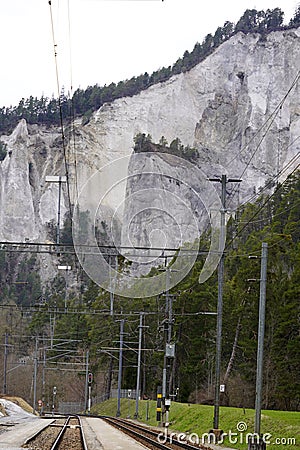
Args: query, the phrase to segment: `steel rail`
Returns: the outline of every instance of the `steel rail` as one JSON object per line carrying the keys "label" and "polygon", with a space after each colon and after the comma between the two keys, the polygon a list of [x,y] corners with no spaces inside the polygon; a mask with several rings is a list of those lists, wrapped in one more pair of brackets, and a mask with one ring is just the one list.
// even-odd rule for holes
{"label": "steel rail", "polygon": [[61,441],[64,434],[68,426],[69,422],[71,418],[71,416],[68,416],[64,424],[63,426],[62,424],[62,429],[61,429],[52,446],[51,445],[51,450],[57,450],[58,446]]}
{"label": "steel rail", "polygon": [[82,422],[80,417],[76,415],[71,415],[73,416],[68,416],[63,426],[56,439],[51,448],[51,450],[56,450],[58,449],[60,444],[63,439],[64,435],[66,431],[70,426],[70,423],[69,425],[71,419],[75,419],[78,420],[78,424],[75,428],[79,429],[80,435],[80,439],[82,447],[82,450],[88,450],[88,448],[83,431],[83,427]]}
{"label": "steel rail", "polygon": [[84,433],[83,429],[82,418],[79,416],[75,416],[78,418],[80,426],[80,431],[81,439],[83,447],[83,450],[88,450],[88,448]]}
{"label": "steel rail", "polygon": [[[52,423],[53,423],[55,419],[53,419],[50,423],[46,424],[45,425],[43,428],[37,431],[32,435],[25,440],[24,443],[25,445],[32,441],[41,434],[49,427],[50,427]],[[49,420],[49,417],[43,417],[41,418]]]}
{"label": "steel rail", "polygon": [[[55,417],[51,422],[41,429],[25,440],[24,445],[28,445],[40,436],[42,436],[45,431],[50,428],[54,426],[60,428],[61,428],[56,437],[52,445],[50,450],[55,450],[59,449],[59,447],[64,437],[66,430],[71,428],[70,421],[72,419],[76,419],[79,423],[74,427],[79,430],[80,436],[80,442],[82,450],[88,450],[88,448],[83,430],[83,425],[80,416],[76,415],[62,416],[60,415]],[[55,419],[64,418],[66,422],[63,424],[55,424]],[[42,419],[48,419],[48,416],[43,416]]]}
{"label": "steel rail", "polygon": [[[187,450],[199,450],[200,447],[196,447],[191,444],[179,441],[175,437],[171,437],[166,434],[165,436],[166,440],[166,443],[159,442],[158,437],[160,433],[152,430],[148,428],[128,421],[124,419],[109,417],[104,417],[103,419],[114,426],[118,427],[122,430],[126,431],[134,436],[144,440],[152,445],[156,446],[158,449],[165,450],[170,450],[170,445],[172,445],[172,448],[178,447]],[[152,437],[150,437],[140,433],[147,433]]]}
{"label": "steel rail", "polygon": [[138,440],[143,440],[161,450],[170,450],[170,447],[164,444],[159,442],[158,440],[148,436],[146,436],[135,430],[130,426],[128,424],[126,425],[120,420],[113,418],[105,418],[104,420],[113,426],[116,427],[130,435],[134,438],[138,438]]}

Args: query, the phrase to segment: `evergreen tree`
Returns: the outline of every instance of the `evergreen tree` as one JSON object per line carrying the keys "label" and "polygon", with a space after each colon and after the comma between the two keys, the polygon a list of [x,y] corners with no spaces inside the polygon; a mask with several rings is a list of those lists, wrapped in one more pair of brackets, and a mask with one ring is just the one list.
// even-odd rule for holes
{"label": "evergreen tree", "polygon": [[298,27],[300,24],[300,5],[299,5],[296,10],[293,17],[290,21],[289,24],[292,27]]}

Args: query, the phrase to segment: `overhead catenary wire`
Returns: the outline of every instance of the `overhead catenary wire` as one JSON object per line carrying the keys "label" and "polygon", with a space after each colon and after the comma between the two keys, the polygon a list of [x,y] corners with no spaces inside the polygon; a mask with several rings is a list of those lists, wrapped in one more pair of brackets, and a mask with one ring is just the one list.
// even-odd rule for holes
{"label": "overhead catenary wire", "polygon": [[[229,162],[228,164],[229,166],[235,161],[238,156],[240,156],[260,133],[268,124],[269,120],[273,122],[278,114],[282,109],[282,107],[287,98],[299,80],[300,76],[300,70],[299,70],[296,75],[291,85],[286,93],[274,109],[269,115],[263,123],[251,138],[248,143],[243,146],[233,157]],[[255,152],[259,149],[257,148],[256,148]]]}
{"label": "overhead catenary wire", "polygon": [[[6,305],[0,304],[0,309],[6,309],[9,307],[20,312],[45,313],[50,313],[55,311],[58,315],[67,315],[98,316],[102,316],[109,317],[110,315],[108,309],[104,310],[90,309],[91,310],[84,309],[84,310],[73,308],[68,308],[68,310],[56,308],[49,308],[45,307],[41,308],[27,307],[21,307],[17,305]],[[216,311],[195,311],[197,312],[185,313],[174,313],[173,315],[178,317],[212,315],[216,315]],[[114,315],[119,318],[137,317],[140,313],[140,311],[131,311],[126,313],[122,312],[115,312]],[[55,339],[56,342],[60,342],[61,343],[56,345],[64,345],[67,339],[63,338],[64,334],[57,333]],[[145,311],[142,313],[146,316],[161,316],[161,312],[158,310],[153,311]],[[134,319],[130,320],[126,319],[126,323],[133,324],[138,323],[138,319]],[[80,339],[71,339],[70,342],[80,342]],[[78,333],[84,335],[84,331]],[[50,341],[50,338],[47,339]],[[131,331],[133,333],[132,328]]]}
{"label": "overhead catenary wire", "polygon": [[67,157],[66,152],[66,148],[64,128],[63,119],[61,99],[61,95],[59,79],[59,74],[57,56],[57,46],[55,38],[54,23],[53,19],[52,6],[52,1],[48,0],[50,15],[51,26],[53,45],[54,53],[55,67],[56,79],[58,98],[59,113],[62,142],[63,156],[64,160],[66,180],[67,188],[67,192],[69,207],[70,217],[72,217],[72,207],[70,191],[70,186],[69,173]]}
{"label": "overhead catenary wire", "polygon": [[[69,106],[70,110],[70,116],[71,120],[70,124],[69,147],[69,162],[72,156],[73,160],[74,174],[73,172],[74,180],[73,201],[75,205],[79,197],[78,180],[77,152],[75,125],[75,112],[74,108],[73,87],[73,75],[72,56],[71,33],[70,1],[68,0],[67,3],[68,29],[69,60],[70,82]],[[74,264],[77,269],[77,275],[79,278],[80,272],[80,264],[75,254],[74,255]],[[75,211],[71,212],[70,221],[74,220],[73,219],[73,214],[78,212],[77,208]]]}
{"label": "overhead catenary wire", "polygon": [[[270,189],[275,183],[279,181],[279,179],[285,172],[289,170],[291,166],[295,164],[300,157],[300,152],[298,152],[298,153],[294,155],[288,163],[275,175],[269,180],[267,182],[264,187],[261,188],[258,193],[253,194],[252,196],[247,198],[244,202],[239,205],[240,207],[248,203],[250,203],[262,195],[263,192],[270,190]],[[300,135],[293,140],[293,141],[287,148],[294,144],[299,138],[300,140]]]}
{"label": "overhead catenary wire", "polygon": [[[300,78],[300,70],[299,70],[290,87],[284,96],[274,110],[268,117],[255,133],[247,144],[242,147],[229,162],[228,166],[242,153],[243,153],[250,144],[259,134],[263,130],[266,125],[268,125],[267,129],[264,133],[242,172],[239,178],[242,179],[242,178],[254,157],[259,149],[262,142],[266,136],[278,113],[280,113],[281,118],[282,107],[287,98],[299,80]],[[275,182],[279,180],[279,177],[283,175],[297,160],[300,156],[300,152],[299,152],[269,181],[259,192],[254,194],[249,198],[241,204],[239,202],[239,207],[256,199],[260,197],[264,191],[270,189],[270,185]],[[228,196],[228,204],[231,203],[236,193],[239,193],[239,184],[231,189]],[[287,148],[294,144],[300,137],[298,135],[293,141]],[[204,234],[208,232],[209,225],[208,223],[204,231]],[[294,173],[298,169],[299,165],[295,168],[292,173]],[[252,222],[247,221],[247,226]],[[235,238],[230,241],[231,244]],[[268,124],[269,121],[271,121],[269,125]]]}
{"label": "overhead catenary wire", "polygon": [[70,0],[68,0],[67,4],[68,24],[69,48],[69,57],[70,79],[70,101],[71,131],[73,139],[73,146],[71,146],[73,150],[74,166],[74,171],[75,193],[75,199],[77,200],[79,195],[78,186],[77,158],[76,140],[75,125],[75,113],[74,109],[73,88],[73,73],[72,56],[71,33],[71,28],[70,5]]}
{"label": "overhead catenary wire", "polygon": [[[247,162],[239,177],[242,179],[248,168],[250,164],[260,147],[262,143],[269,131],[278,114],[281,113],[283,105],[294,88],[298,82],[300,78],[300,71],[299,69],[291,85],[281,100],[270,115],[267,118],[261,126],[250,140],[234,157],[228,164],[229,166],[240,154],[244,152],[249,145],[259,134],[265,127],[267,127],[262,136],[258,144],[252,153],[249,160]],[[231,191],[229,201],[228,203],[232,202],[233,199],[237,191],[237,187],[233,187]]]}
{"label": "overhead catenary wire", "polygon": [[[281,140],[280,131],[282,116],[282,104],[279,111],[279,121],[277,137],[277,157],[276,170],[277,174],[280,170],[280,165],[281,147]],[[278,180],[277,178],[277,182],[278,184]]]}
{"label": "overhead catenary wire", "polygon": [[[300,70],[298,70],[297,74],[287,92],[273,111],[251,139],[235,156],[234,159],[243,152],[260,132],[267,126],[267,128],[251,156],[247,162],[241,174],[240,178],[242,178],[266,136],[270,129],[277,115],[282,113],[282,107],[291,92],[300,79]],[[263,191],[269,189],[271,184],[279,180],[279,178],[285,172],[294,164],[295,164],[300,155],[299,151],[271,180],[269,180],[265,187],[261,189],[259,193],[255,193],[252,197],[248,198],[246,202],[248,203],[261,196]],[[225,247],[226,250],[249,224],[254,222],[252,221],[268,203],[275,194],[275,191],[261,206],[236,234]],[[232,202],[237,190],[234,186],[230,193],[229,203]],[[298,170],[299,163],[290,174],[287,179]],[[288,147],[294,143],[300,138],[298,136]],[[279,149],[277,149],[277,163],[278,161],[278,155]]]}
{"label": "overhead catenary wire", "polygon": [[[245,146],[240,150],[238,154],[241,154],[264,128],[267,124],[267,128],[264,133],[260,140],[260,141],[255,150],[252,154],[245,167],[243,170],[241,177],[242,177],[259,149],[261,144],[268,132],[276,117],[278,113],[281,113],[283,104],[294,87],[299,79],[300,73],[299,70],[292,84],[286,94],[272,112],[264,123],[257,132]],[[72,63],[71,40],[70,38],[71,34],[70,8],[69,0],[68,1],[68,19],[69,41],[70,72],[71,86],[71,93],[72,91]],[[58,71],[56,55],[57,55],[55,42],[54,35],[54,29],[52,17],[52,10],[51,12],[51,19],[53,40],[55,51],[56,73],[57,77],[58,93],[60,93]],[[77,177],[76,156],[75,158],[75,175],[76,181]],[[65,156],[66,172],[68,175],[67,159]],[[75,142],[75,134],[73,131],[74,137],[74,147],[76,147]],[[235,192],[232,193],[231,199],[232,201]],[[51,1],[49,1],[50,9],[51,11]],[[76,152],[76,148],[74,148],[74,155]],[[69,182],[68,184],[68,191],[69,189]],[[71,203],[70,205],[70,212],[71,210]],[[60,105],[60,111],[61,109],[61,103]],[[63,130],[63,124],[62,126],[62,132]],[[76,182],[76,187],[77,185],[77,181]],[[64,138],[63,141],[64,144]],[[70,194],[69,197],[70,200]]]}
{"label": "overhead catenary wire", "polygon": [[[260,191],[259,193],[254,194],[249,198],[238,206],[241,208],[246,205],[252,202],[261,197],[264,192],[269,190],[271,185],[283,175],[283,173],[287,171],[300,157],[300,151],[280,170],[280,172],[273,177]],[[261,219],[254,221],[249,222],[249,220],[245,221],[239,221],[240,224],[245,223],[250,224],[262,222],[279,216],[295,208],[300,203],[295,201],[295,204],[281,212],[276,214],[272,214]],[[293,172],[294,173],[299,168],[299,163]],[[300,136],[299,136],[292,142],[294,143]],[[279,186],[277,183],[277,190]]]}
{"label": "overhead catenary wire", "polygon": [[[56,46],[54,36],[54,30],[52,16],[52,12],[51,14],[52,30],[53,36],[53,40],[55,52],[55,58],[56,56]],[[57,60],[56,63],[56,72],[57,78],[58,92],[60,91],[59,88],[59,80],[58,73]],[[255,152],[257,151],[258,150],[261,143],[264,138],[270,127],[271,126],[269,126],[263,136]],[[61,115],[61,122],[63,141],[63,147],[64,145],[64,135],[62,119],[62,113]],[[71,212],[71,205],[69,187],[69,182],[68,184],[68,194],[70,206],[70,214]],[[68,167],[67,160],[66,156],[65,156],[66,170],[66,174],[68,174]],[[254,155],[255,153],[251,156],[249,163],[249,165]],[[69,18],[69,34],[70,32],[70,16]],[[61,112],[60,94],[59,97],[60,110]],[[71,90],[72,88],[72,73],[71,75]],[[50,8],[51,10],[51,1],[49,1]],[[71,61],[71,50],[70,52],[70,63]],[[69,0],[68,1],[68,12],[69,10]],[[275,120],[275,116],[273,120],[271,123]],[[74,140],[75,138],[75,132],[74,134]],[[67,177],[67,183],[68,181],[68,175]],[[246,223],[249,224],[249,221]],[[75,144],[74,142],[74,146],[75,148]],[[280,109],[282,106],[281,104]],[[65,155],[65,151],[64,154]]]}
{"label": "overhead catenary wire", "polygon": [[[264,217],[264,218],[257,221],[251,220],[256,217],[268,203],[278,191],[278,190],[282,188],[285,183],[289,180],[292,175],[297,172],[300,166],[300,162],[297,165],[284,181],[281,185],[277,185],[277,189],[268,197],[257,211],[253,215],[250,219],[244,222],[239,222],[244,224],[244,226],[233,239],[232,238],[228,245],[232,244],[234,241],[248,225],[264,221],[268,219],[268,217]],[[286,172],[291,166],[295,164],[300,157],[300,152],[298,152],[280,171],[278,174],[263,187],[259,193],[252,196],[252,197],[239,206],[241,207],[250,202],[261,196],[264,191],[270,189],[270,184],[274,183],[276,179],[278,180],[280,176],[282,176],[284,172]],[[272,219],[286,212],[295,208],[298,203],[297,203],[287,210],[278,214],[269,216],[269,219]],[[300,137],[298,135],[294,140],[289,146],[296,142]],[[226,244],[226,248],[228,247]]]}
{"label": "overhead catenary wire", "polygon": [[272,220],[275,218],[287,213],[288,212],[293,210],[294,209],[299,207],[300,205],[300,200],[298,201],[296,201],[291,207],[284,210],[279,213],[269,215],[257,220],[253,221],[250,222],[246,220],[244,221],[239,220],[239,224],[243,224],[247,223],[248,225],[257,223],[261,223],[266,221],[268,220]]}
{"label": "overhead catenary wire", "polygon": [[290,178],[296,172],[300,166],[300,162],[296,167],[289,175],[279,187],[267,198],[259,208],[244,225],[236,234],[226,245],[225,249],[227,249],[242,232],[247,228],[249,224],[251,224],[253,220],[262,210],[267,204],[278,192],[285,184]]}

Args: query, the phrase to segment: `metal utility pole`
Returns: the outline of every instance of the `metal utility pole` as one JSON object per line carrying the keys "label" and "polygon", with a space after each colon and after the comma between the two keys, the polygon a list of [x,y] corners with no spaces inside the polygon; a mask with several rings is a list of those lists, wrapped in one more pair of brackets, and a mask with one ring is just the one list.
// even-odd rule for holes
{"label": "metal utility pole", "polygon": [[[165,400],[167,393],[166,395],[167,385],[167,367],[166,346],[167,340],[164,336],[165,343],[164,362],[163,368],[162,389],[162,393],[163,405]],[[168,268],[165,269],[167,270],[166,277],[166,298],[165,313],[166,317],[168,315],[169,305],[169,295],[168,284],[169,286],[168,279]],[[165,322],[164,320],[164,334],[165,332]],[[168,335],[166,336],[169,336],[169,324],[168,327]],[[163,417],[164,415],[164,407],[162,411],[163,413]]]}
{"label": "metal utility pole", "polygon": [[110,315],[113,316],[114,306],[114,293],[110,291]]}
{"label": "metal utility pole", "polygon": [[36,410],[36,403],[37,379],[37,375],[38,357],[38,336],[36,336],[35,345],[34,364],[34,374],[33,399],[33,411],[35,414]]}
{"label": "metal utility pole", "polygon": [[66,183],[68,181],[67,180],[66,176],[46,176],[45,181],[46,179],[46,182],[54,183],[58,183],[58,206],[57,221],[56,240],[56,244],[60,244],[60,226],[61,206],[61,195],[62,183]]}
{"label": "metal utility pole", "polygon": [[88,394],[88,383],[89,365],[89,350],[87,350],[86,353],[86,369],[85,386],[85,411],[87,410]]}
{"label": "metal utility pole", "polygon": [[54,313],[53,317],[52,315],[50,312],[50,340],[51,350],[53,347],[53,343],[55,328],[55,324],[56,320],[55,313]]}
{"label": "metal utility pole", "polygon": [[170,305],[169,286],[169,274],[170,276],[169,270],[170,270],[167,266],[166,269],[166,298],[165,313],[167,318],[168,316],[168,320],[167,325],[168,325],[167,332],[167,336],[165,344],[165,348],[164,361],[163,371],[162,390],[162,394],[163,402],[164,402],[167,395],[167,359],[166,352],[167,344],[169,344],[171,340],[171,335],[172,331],[171,327],[172,313],[172,305],[171,308],[171,312],[170,309]]}
{"label": "metal utility pole", "polygon": [[43,351],[43,362],[42,379],[42,401],[41,414],[42,416],[44,412],[45,398],[45,378],[46,360],[46,349],[44,346]]}
{"label": "metal utility pole", "polygon": [[217,314],[217,325],[216,348],[215,377],[215,388],[214,411],[214,415],[213,424],[214,430],[218,430],[219,426],[219,417],[220,395],[220,382],[221,360],[222,332],[223,301],[223,292],[224,270],[224,255],[223,251],[226,237],[226,187],[228,182],[242,182],[238,179],[227,179],[227,176],[223,174],[220,178],[213,178],[209,181],[220,182],[221,184],[221,192],[220,229],[219,244],[220,260],[218,266],[218,291]]}
{"label": "metal utility pole", "polygon": [[91,394],[91,390],[93,378],[93,374],[90,372],[88,374],[88,409],[88,415],[90,414],[91,408],[91,400],[92,402]]}
{"label": "metal utility pole", "polygon": [[167,332],[165,344],[164,365],[163,369],[162,392],[163,407],[162,410],[162,420],[168,427],[169,421],[169,413],[171,402],[170,398],[171,386],[171,378],[169,378],[169,383],[167,382],[167,378],[168,362],[170,365],[170,360],[175,357],[175,346],[172,342],[172,334],[173,312],[173,296],[169,294],[170,278],[170,271],[173,270],[166,266],[166,315],[167,329],[164,330]]}
{"label": "metal utility pole", "polygon": [[57,392],[57,388],[55,385],[53,388],[52,406],[52,416],[54,415],[55,405],[55,400]]}
{"label": "metal utility pole", "polygon": [[65,311],[67,311],[67,305],[69,296],[68,293],[68,274],[72,267],[68,265],[59,265],[57,266],[58,270],[62,270],[65,271],[66,275],[65,276],[65,297],[64,301]]}
{"label": "metal utility pole", "polygon": [[134,418],[136,419],[138,418],[139,408],[139,400],[140,382],[141,362],[142,343],[142,339],[143,319],[143,313],[140,313],[139,332],[138,356],[137,373],[136,394],[136,398],[135,411]]}
{"label": "metal utility pole", "polygon": [[172,269],[167,268],[166,281],[167,279],[167,289],[166,294],[168,309],[168,336],[167,343],[169,344],[171,343],[172,335],[173,312],[173,296],[171,295],[169,295],[170,275],[170,270]]}
{"label": "metal utility pole", "polygon": [[[112,254],[109,258],[109,273],[110,293],[110,315],[113,316],[114,314],[114,296],[113,287],[115,287],[115,283],[117,275],[117,273],[115,276],[113,280],[112,277],[112,260],[113,262]],[[117,272],[118,270],[118,255],[115,255],[115,271]]]}
{"label": "metal utility pole", "polygon": [[117,408],[116,417],[119,417],[121,414],[120,406],[121,400],[121,392],[122,372],[122,368],[123,348],[124,328],[124,320],[123,318],[120,322],[120,336],[119,355],[119,360],[118,379],[118,389]]}
{"label": "metal utility pole", "polygon": [[8,349],[8,334],[6,331],[5,335],[4,352],[4,371],[3,388],[3,393],[6,394],[7,394],[7,367]]}
{"label": "metal utility pole", "polygon": [[255,425],[254,432],[260,437],[261,415],[262,384],[263,378],[263,359],[264,343],[265,321],[266,290],[267,272],[267,262],[268,244],[263,242],[262,244],[261,259],[261,266],[260,289],[259,314],[258,337],[257,360],[256,390],[255,413]]}

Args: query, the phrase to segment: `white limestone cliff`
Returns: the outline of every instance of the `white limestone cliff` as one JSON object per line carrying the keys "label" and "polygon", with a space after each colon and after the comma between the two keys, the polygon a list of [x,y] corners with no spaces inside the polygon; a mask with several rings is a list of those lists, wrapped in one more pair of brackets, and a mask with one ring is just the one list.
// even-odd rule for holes
{"label": "white limestone cliff", "polygon": [[[199,154],[197,164],[207,176],[227,174],[231,177],[242,177],[240,200],[244,199],[271,178],[299,152],[300,118],[300,106],[299,83],[295,84],[276,116],[272,114],[288,92],[298,72],[300,63],[300,29],[272,32],[262,39],[259,34],[237,34],[217,48],[212,54],[190,71],[173,77],[168,81],[153,86],[135,96],[123,98],[102,106],[92,117],[89,123],[83,126],[78,118],[75,122],[76,141],[68,144],[67,153],[69,159],[71,192],[73,200],[89,178],[104,165],[116,159],[132,154],[133,138],[139,132],[150,133],[155,143],[163,136],[170,142],[178,136],[183,144],[197,147]],[[64,164],[59,129],[27,125],[23,119],[10,136],[2,136],[1,140],[7,144],[8,154],[0,164],[1,195],[0,200],[0,240],[19,241],[44,241],[47,237],[45,225],[57,219],[57,186],[45,183],[46,175],[64,175]],[[126,184],[122,183],[110,198],[111,203],[104,206],[113,210],[125,200]],[[87,207],[99,201],[97,191],[86,194]],[[62,201],[62,215],[67,210],[67,197],[65,189]],[[128,162],[124,160],[123,175],[126,180],[128,173]],[[126,218],[130,217],[130,212],[126,211]],[[262,127],[268,119],[267,126]]]}

